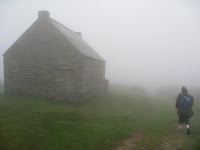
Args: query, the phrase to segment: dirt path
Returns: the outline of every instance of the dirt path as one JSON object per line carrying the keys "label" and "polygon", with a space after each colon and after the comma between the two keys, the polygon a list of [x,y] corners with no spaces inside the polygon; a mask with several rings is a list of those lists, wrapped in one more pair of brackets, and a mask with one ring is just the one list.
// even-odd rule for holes
{"label": "dirt path", "polygon": [[119,142],[118,146],[112,149],[113,150],[140,150],[144,149],[145,150],[145,147],[140,144],[139,143],[143,141],[145,138],[145,137],[142,133],[138,131],[139,132],[137,132],[132,136],[128,138],[124,139],[123,140]]}
{"label": "dirt path", "polygon": [[173,129],[171,133],[172,134],[170,134],[166,137],[165,137],[163,141],[162,150],[175,150],[180,149],[182,148],[183,136],[185,133],[186,135],[186,129],[184,128],[183,127],[182,131],[178,131],[177,128],[178,127],[174,125]]}
{"label": "dirt path", "polygon": [[[138,131],[132,136],[128,138],[122,139],[116,147],[111,150],[148,150],[146,149],[151,150],[151,148],[148,145],[148,137],[147,137],[142,133]],[[177,126],[174,126],[170,134],[163,138],[162,146],[157,148],[156,150],[173,150],[181,149],[182,147],[182,142],[183,134],[185,134],[185,132],[183,131],[178,131],[176,127]],[[155,150],[155,149],[156,148],[152,149],[153,150]]]}

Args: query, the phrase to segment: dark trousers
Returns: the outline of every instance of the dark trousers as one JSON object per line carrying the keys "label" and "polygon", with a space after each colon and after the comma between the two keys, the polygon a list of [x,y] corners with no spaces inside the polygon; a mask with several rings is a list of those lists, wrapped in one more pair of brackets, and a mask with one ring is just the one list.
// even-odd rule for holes
{"label": "dark trousers", "polygon": [[185,125],[189,124],[189,117],[184,114],[180,114],[182,115],[179,115],[179,124],[185,123]]}

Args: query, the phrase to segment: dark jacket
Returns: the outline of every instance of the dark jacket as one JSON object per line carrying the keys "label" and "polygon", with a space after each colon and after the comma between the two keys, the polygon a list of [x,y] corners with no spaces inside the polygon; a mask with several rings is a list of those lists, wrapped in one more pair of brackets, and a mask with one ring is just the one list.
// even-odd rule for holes
{"label": "dark jacket", "polygon": [[[194,101],[193,97],[186,92],[187,93],[180,93],[177,97],[176,102],[176,106],[175,106],[177,109],[177,114],[179,115],[183,114],[188,117],[190,118],[193,114],[194,115],[192,108],[192,107],[194,103]],[[180,105],[180,100],[185,96],[189,96],[189,97],[191,101],[191,102],[188,108],[186,109],[181,108]]]}

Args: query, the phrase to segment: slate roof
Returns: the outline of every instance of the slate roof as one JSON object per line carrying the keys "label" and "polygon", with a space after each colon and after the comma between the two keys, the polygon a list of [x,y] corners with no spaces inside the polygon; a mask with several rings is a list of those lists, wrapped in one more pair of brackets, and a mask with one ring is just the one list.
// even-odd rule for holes
{"label": "slate roof", "polygon": [[[106,61],[90,46],[89,45],[89,44],[82,39],[80,35],[79,35],[75,32],[66,27],[60,23],[49,17],[49,12],[47,11],[39,11],[38,13],[38,17],[46,20],[46,19],[52,23],[68,40],[85,56],[89,58],[91,58],[102,61]],[[8,50],[3,54],[4,55]]]}
{"label": "slate roof", "polygon": [[49,20],[63,35],[78,49],[84,56],[95,59],[102,61],[105,61],[92,47],[81,38],[81,36],[80,36],[76,33],[71,30],[60,23],[51,18],[49,18]]}

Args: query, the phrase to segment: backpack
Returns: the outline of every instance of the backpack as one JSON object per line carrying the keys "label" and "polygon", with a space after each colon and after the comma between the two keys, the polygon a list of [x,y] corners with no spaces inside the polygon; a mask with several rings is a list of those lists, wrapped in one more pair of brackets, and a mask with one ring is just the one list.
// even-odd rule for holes
{"label": "backpack", "polygon": [[189,96],[184,96],[184,94],[180,100],[180,108],[186,109],[190,106],[191,102],[191,100]]}

